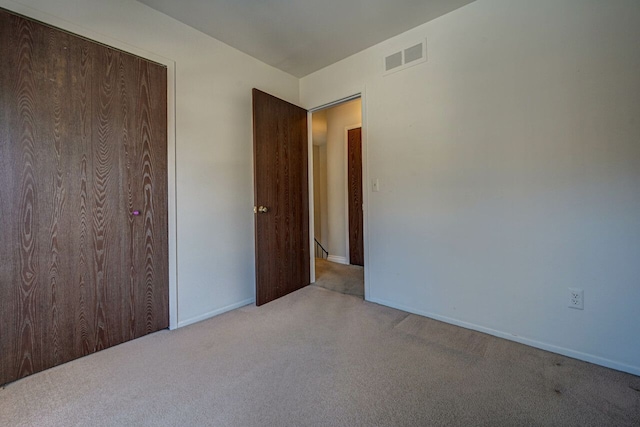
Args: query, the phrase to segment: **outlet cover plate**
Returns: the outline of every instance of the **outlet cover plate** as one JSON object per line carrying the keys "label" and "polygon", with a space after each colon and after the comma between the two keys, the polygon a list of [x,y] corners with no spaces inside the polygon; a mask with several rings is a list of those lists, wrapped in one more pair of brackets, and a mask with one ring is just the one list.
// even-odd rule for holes
{"label": "outlet cover plate", "polygon": [[575,288],[568,288],[569,296],[568,307],[576,309],[583,310],[584,308],[584,293],[583,289]]}

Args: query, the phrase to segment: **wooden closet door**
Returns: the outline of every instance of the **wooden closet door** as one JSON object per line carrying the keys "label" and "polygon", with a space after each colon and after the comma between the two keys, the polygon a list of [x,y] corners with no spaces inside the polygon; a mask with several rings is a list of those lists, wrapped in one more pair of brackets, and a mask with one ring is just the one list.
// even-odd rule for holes
{"label": "wooden closet door", "polygon": [[166,177],[166,68],[148,61],[0,10],[0,215],[0,385],[168,326],[168,273]]}
{"label": "wooden closet door", "polygon": [[364,266],[363,215],[363,193],[362,170],[362,147],[361,128],[357,128],[348,130],[347,152],[348,172],[348,198],[349,256],[350,264]]}

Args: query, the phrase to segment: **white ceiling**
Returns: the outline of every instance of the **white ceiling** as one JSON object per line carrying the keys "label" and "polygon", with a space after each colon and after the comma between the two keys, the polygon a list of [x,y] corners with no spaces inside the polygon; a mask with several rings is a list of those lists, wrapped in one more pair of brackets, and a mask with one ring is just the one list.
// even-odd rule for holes
{"label": "white ceiling", "polygon": [[302,77],[362,50],[474,1],[472,0],[137,0],[262,61],[297,77]]}

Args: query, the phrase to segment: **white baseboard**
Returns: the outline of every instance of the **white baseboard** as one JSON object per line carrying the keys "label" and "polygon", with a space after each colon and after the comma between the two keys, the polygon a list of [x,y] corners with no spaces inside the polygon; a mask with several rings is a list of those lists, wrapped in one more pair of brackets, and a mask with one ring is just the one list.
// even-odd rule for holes
{"label": "white baseboard", "polygon": [[221,308],[216,310],[205,313],[201,315],[184,320],[178,322],[178,328],[186,326],[204,320],[208,319],[215,316],[247,305],[255,303],[255,297],[250,299],[244,300]]}
{"label": "white baseboard", "polygon": [[376,298],[370,298],[368,301],[422,316],[454,325],[473,330],[526,345],[573,358],[635,375],[640,376],[640,367],[634,366],[593,355],[546,343],[478,325],[439,315],[415,309],[388,301]]}
{"label": "white baseboard", "polygon": [[346,257],[331,255],[330,254],[327,258],[327,260],[331,262],[343,264],[348,265],[349,263]]}

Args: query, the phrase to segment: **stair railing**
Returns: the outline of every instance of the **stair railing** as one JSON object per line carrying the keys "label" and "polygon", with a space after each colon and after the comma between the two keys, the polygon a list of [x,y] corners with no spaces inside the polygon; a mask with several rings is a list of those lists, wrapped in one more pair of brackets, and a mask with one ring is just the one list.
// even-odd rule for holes
{"label": "stair railing", "polygon": [[328,252],[319,242],[316,238],[314,238],[315,244],[315,257],[317,258],[321,258],[325,259],[328,258],[329,253]]}

